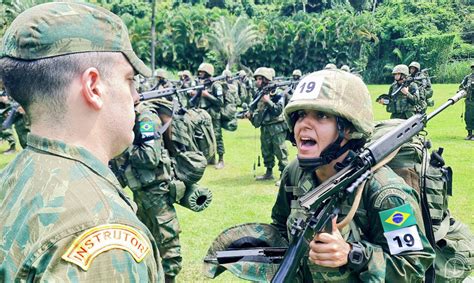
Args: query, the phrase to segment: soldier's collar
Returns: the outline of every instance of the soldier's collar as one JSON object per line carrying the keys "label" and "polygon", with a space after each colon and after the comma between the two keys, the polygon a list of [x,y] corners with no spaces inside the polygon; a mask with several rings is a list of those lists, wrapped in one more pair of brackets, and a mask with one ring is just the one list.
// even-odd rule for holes
{"label": "soldier's collar", "polygon": [[68,159],[80,162],[94,172],[107,180],[116,187],[121,188],[115,176],[111,170],[97,158],[85,148],[66,144],[62,141],[50,139],[29,133],[27,137],[27,145],[37,151],[41,151]]}

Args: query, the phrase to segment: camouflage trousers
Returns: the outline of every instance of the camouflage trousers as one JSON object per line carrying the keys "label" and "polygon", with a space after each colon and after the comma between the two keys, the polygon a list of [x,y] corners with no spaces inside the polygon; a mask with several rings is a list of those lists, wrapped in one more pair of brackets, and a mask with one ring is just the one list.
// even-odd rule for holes
{"label": "camouflage trousers", "polygon": [[287,130],[285,122],[277,122],[277,123],[266,125],[261,125],[261,133],[260,138],[262,155],[265,167],[271,169],[275,166],[275,156],[278,160],[278,168],[281,173],[288,163],[288,150],[285,142],[286,138],[286,132]]}
{"label": "camouflage trousers", "polygon": [[212,119],[213,128],[216,140],[217,150],[217,152],[219,156],[224,155],[225,151],[223,138],[222,133],[221,119],[220,115],[215,117],[213,116],[215,115],[211,115]]}
{"label": "camouflage trousers", "polygon": [[137,216],[148,228],[151,232],[158,246],[161,258],[161,262],[165,275],[169,277],[174,277],[179,273],[182,268],[181,246],[179,240],[179,233],[181,232],[178,221],[176,211],[170,200],[168,193],[162,194],[158,194],[151,188],[138,191],[134,191],[134,199],[138,206]]}
{"label": "camouflage trousers", "polygon": [[465,103],[465,111],[464,118],[466,125],[466,130],[474,130],[474,101],[468,100],[466,100]]}
{"label": "camouflage trousers", "polygon": [[10,127],[10,129],[6,129],[0,132],[0,139],[7,141],[10,146],[15,145],[16,143],[13,133],[13,131]]}

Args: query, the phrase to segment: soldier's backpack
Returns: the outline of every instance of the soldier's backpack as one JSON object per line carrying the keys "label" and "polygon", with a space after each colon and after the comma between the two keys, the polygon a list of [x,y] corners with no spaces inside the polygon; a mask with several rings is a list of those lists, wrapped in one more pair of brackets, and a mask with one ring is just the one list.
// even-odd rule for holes
{"label": "soldier's backpack", "polygon": [[228,83],[223,84],[224,94],[224,104],[221,110],[221,126],[226,130],[231,131],[235,131],[237,128],[237,106],[239,99],[236,86]]}
{"label": "soldier's backpack", "polygon": [[[435,270],[436,282],[461,282],[472,272],[474,265],[474,236],[466,225],[452,217],[448,209],[448,196],[452,196],[452,171],[450,167],[446,167],[442,158],[442,148],[429,156],[424,141],[419,137],[415,136],[411,141],[403,144],[397,154],[387,164],[393,171],[404,179],[406,183],[415,189],[426,202],[425,211],[421,203],[424,221],[432,224],[432,232],[434,237],[436,257],[434,266]],[[405,120],[393,119],[378,122],[371,140],[374,141],[381,137]],[[296,170],[297,166],[291,166],[287,168],[294,169],[289,172],[289,184],[297,184],[301,176],[301,170]]]}
{"label": "soldier's backpack", "polygon": [[[442,156],[443,149],[441,148],[429,155],[427,147],[429,142],[425,142],[421,137],[415,136],[411,141],[402,145],[398,153],[387,165],[396,173],[404,179],[406,183],[415,189],[420,195],[421,199],[425,198],[425,209],[422,208],[425,225],[431,223],[432,231],[434,237],[436,257],[434,266],[436,278],[436,282],[460,282],[470,274],[474,266],[474,237],[467,226],[451,216],[448,207],[448,196],[452,196],[452,169],[446,166]],[[372,140],[376,140],[400,124],[402,120],[395,120],[378,121]]]}
{"label": "soldier's backpack", "polygon": [[185,151],[198,151],[202,153],[210,163],[216,154],[216,141],[213,129],[212,119],[208,113],[202,109],[191,108],[186,110],[182,113],[174,115],[172,125],[173,141],[179,145],[178,148]]}

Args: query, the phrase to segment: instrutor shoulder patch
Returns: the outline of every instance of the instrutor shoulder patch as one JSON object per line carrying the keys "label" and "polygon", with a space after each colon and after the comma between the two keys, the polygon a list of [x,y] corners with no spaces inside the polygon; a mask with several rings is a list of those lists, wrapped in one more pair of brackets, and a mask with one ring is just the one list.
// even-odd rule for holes
{"label": "instrutor shoulder patch", "polygon": [[62,259],[77,265],[85,271],[87,271],[95,257],[104,252],[113,249],[121,249],[127,251],[132,255],[136,262],[141,262],[150,251],[150,246],[147,240],[139,231],[132,227],[120,224],[105,224],[88,229],[75,239],[66,252],[63,254]]}

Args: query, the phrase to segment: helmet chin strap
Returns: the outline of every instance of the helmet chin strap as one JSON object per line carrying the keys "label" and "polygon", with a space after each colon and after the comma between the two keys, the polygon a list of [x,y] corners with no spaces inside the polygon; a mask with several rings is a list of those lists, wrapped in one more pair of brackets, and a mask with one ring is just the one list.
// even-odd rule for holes
{"label": "helmet chin strap", "polygon": [[311,158],[302,158],[297,156],[299,163],[300,168],[304,170],[304,171],[313,172],[321,166],[328,164],[339,157],[349,149],[354,149],[360,147],[364,143],[363,140],[349,140],[345,145],[341,147],[341,142],[343,141],[345,133],[344,132],[346,122],[339,117],[336,117],[337,126],[338,130],[338,136],[335,141],[326,147],[322,152],[319,157]]}

